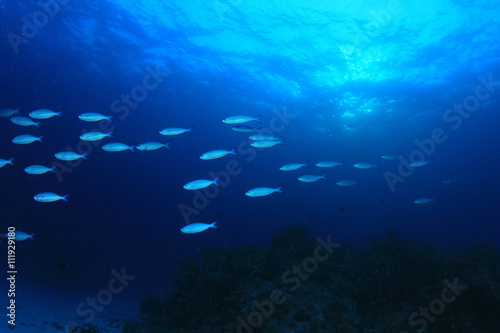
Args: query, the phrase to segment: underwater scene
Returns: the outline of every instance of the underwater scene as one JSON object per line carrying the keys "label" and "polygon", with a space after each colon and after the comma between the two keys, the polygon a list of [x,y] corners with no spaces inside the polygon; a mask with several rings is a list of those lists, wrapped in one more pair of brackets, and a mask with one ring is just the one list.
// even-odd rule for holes
{"label": "underwater scene", "polygon": [[307,332],[362,333],[500,333],[500,136],[500,1],[431,0],[291,0],[172,0],[0,1],[2,19],[0,25],[0,225],[2,316],[0,332],[41,333],[303,333]]}

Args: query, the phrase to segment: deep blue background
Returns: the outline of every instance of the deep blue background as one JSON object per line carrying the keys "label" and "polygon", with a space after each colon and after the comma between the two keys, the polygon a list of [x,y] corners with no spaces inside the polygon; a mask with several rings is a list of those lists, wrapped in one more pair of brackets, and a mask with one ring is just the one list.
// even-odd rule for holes
{"label": "deep blue background", "polygon": [[[96,290],[109,280],[109,270],[124,267],[138,277],[129,290],[141,293],[166,288],[177,271],[179,258],[197,257],[201,249],[270,244],[270,235],[288,224],[309,225],[312,237],[332,235],[336,242],[361,246],[395,228],[403,237],[413,237],[450,250],[488,240],[499,246],[499,152],[498,127],[499,91],[494,92],[456,131],[443,120],[443,112],[474,92],[480,75],[500,82],[498,63],[498,5],[472,7],[443,1],[433,7],[408,8],[366,45],[361,45],[356,60],[339,55],[342,44],[370,21],[369,9],[384,10],[386,2],[374,2],[341,15],[326,7],[313,12],[291,6],[286,12],[247,2],[224,4],[228,10],[194,1],[168,5],[155,2],[86,1],[66,4],[41,30],[15,53],[7,37],[10,32],[20,34],[23,17],[30,19],[41,9],[35,4],[8,4],[2,1],[0,107],[21,107],[22,116],[39,107],[65,111],[63,117],[43,121],[39,129],[18,127],[6,119],[0,119],[0,158],[14,157],[15,165],[0,169],[1,227],[13,226],[28,233],[36,233],[35,240],[19,243],[18,264],[24,279],[64,289]],[[173,140],[169,151],[107,153],[95,146],[84,161],[59,181],[56,175],[29,176],[22,171],[28,164],[52,164],[55,153],[69,147],[76,149],[83,130],[93,130],[99,125],[80,121],[77,116],[84,112],[114,114],[115,138],[104,142],[136,143]],[[286,137],[286,144],[259,151],[251,162],[248,154],[203,162],[197,156],[211,149],[232,149],[248,141],[248,134],[234,132],[220,120],[234,114],[262,115],[262,126],[268,129],[276,111],[284,107],[295,117],[277,134]],[[224,170],[229,160],[236,160],[242,169],[191,222],[218,222],[219,228],[188,236],[178,230],[186,223],[178,209],[181,204],[192,205],[193,193],[181,188],[185,183]],[[430,157],[432,164],[418,169],[392,193],[384,177],[386,171],[397,173],[398,161],[381,160],[380,155],[401,153],[406,159],[417,147],[414,141],[428,139],[435,128],[442,128],[448,137]],[[112,102],[141,83],[149,66],[170,73],[124,120],[112,112]],[[345,161],[346,167],[281,172],[278,168],[285,163],[311,161],[311,165],[325,159]],[[243,193],[256,186],[282,186],[285,193],[262,198],[248,198]],[[69,202],[42,204],[32,200],[34,194],[46,191],[69,195]],[[10,142],[14,136],[26,133],[44,136],[43,142],[19,147]],[[157,134],[164,127],[187,127],[195,125],[195,132],[169,138]],[[310,184],[298,182],[297,177],[305,173],[321,174],[326,171],[328,180]],[[362,170],[351,167],[353,162],[380,162],[380,170]],[[345,188],[334,184],[345,178],[359,180],[361,185]],[[418,206],[412,201],[423,196],[435,198],[435,202]],[[458,178],[454,185],[441,184],[446,178]],[[57,262],[68,263],[69,269],[57,269]],[[336,27],[346,35],[330,34]],[[263,40],[260,28],[270,33]],[[443,20],[449,30],[442,31]]]}

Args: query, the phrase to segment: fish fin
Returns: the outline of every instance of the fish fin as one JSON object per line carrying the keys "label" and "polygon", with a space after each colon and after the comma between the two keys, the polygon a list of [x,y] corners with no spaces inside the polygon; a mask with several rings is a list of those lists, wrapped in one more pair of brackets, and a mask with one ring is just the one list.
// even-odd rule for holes
{"label": "fish fin", "polygon": [[56,113],[58,115],[56,116],[62,117],[62,115],[63,111],[60,111]]}
{"label": "fish fin", "polygon": [[211,229],[212,228],[218,228],[215,224],[218,222],[216,221],[210,224]]}
{"label": "fish fin", "polygon": [[326,173],[322,173],[324,174],[320,177],[326,180]]}
{"label": "fish fin", "polygon": [[171,142],[172,141],[168,141],[168,142],[164,144],[164,147],[168,149],[170,149],[169,145]]}
{"label": "fish fin", "polygon": [[129,147],[130,150],[134,153],[135,153],[134,149],[136,146],[137,145],[133,145]]}
{"label": "fish fin", "polygon": [[108,119],[106,120],[111,121],[111,118],[113,118],[113,116],[106,116],[105,119]]}
{"label": "fish fin", "polygon": [[34,240],[34,238],[33,238],[35,234],[34,232],[33,234],[29,235],[27,235],[28,237],[29,238]]}
{"label": "fish fin", "polygon": [[188,127],[188,131],[193,132],[194,132],[194,127],[196,126],[192,125],[189,129]]}
{"label": "fish fin", "polygon": [[88,153],[84,153],[82,156],[83,159],[87,159],[87,156],[86,158],[87,154]]}
{"label": "fish fin", "polygon": [[216,177],[213,182],[215,185],[220,186],[217,182],[217,181],[219,178],[220,177]]}
{"label": "fish fin", "polygon": [[230,153],[234,155],[239,156],[238,152],[238,148],[236,148],[230,151]]}
{"label": "fish fin", "polygon": [[42,136],[38,138],[37,137],[37,141],[42,142],[42,140],[43,136]]}
{"label": "fish fin", "polygon": [[49,172],[55,173],[54,169],[57,167],[53,167],[49,169],[51,171]]}
{"label": "fish fin", "polygon": [[113,132],[109,132],[111,133],[107,133],[107,137],[113,137],[113,134],[112,136]]}
{"label": "fish fin", "polygon": [[8,164],[13,165],[15,165],[13,163],[13,159],[15,158],[12,158],[6,162],[8,162]]}
{"label": "fish fin", "polygon": [[260,123],[262,123],[261,119],[259,119],[263,116],[261,115],[257,115],[259,116],[254,117],[254,120]]}
{"label": "fish fin", "polygon": [[35,126],[38,128],[40,123],[41,122],[34,122]]}
{"label": "fish fin", "polygon": [[284,193],[282,190],[283,185],[279,187],[275,190],[275,191],[279,193]]}
{"label": "fish fin", "polygon": [[63,197],[62,195],[62,200],[66,201],[65,202],[69,201],[67,199],[68,195],[64,195]]}

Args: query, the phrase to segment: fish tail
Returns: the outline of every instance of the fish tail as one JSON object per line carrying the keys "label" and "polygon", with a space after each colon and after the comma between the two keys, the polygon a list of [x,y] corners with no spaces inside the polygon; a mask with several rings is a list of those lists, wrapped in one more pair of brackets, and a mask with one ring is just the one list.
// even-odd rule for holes
{"label": "fish tail", "polygon": [[215,224],[218,222],[216,221],[210,224],[211,229],[212,228],[218,228]]}
{"label": "fish tail", "polygon": [[168,142],[164,144],[164,147],[168,149],[170,149],[169,145],[171,142],[172,141],[168,141]]}
{"label": "fish tail", "polygon": [[360,186],[360,179],[357,180],[357,185]]}
{"label": "fish tail", "polygon": [[193,130],[195,126],[193,124],[189,129],[188,127],[188,131],[193,132],[195,131]]}
{"label": "fish tail", "polygon": [[53,167],[49,169],[51,171],[49,172],[55,173],[55,171],[54,171],[56,167]]}
{"label": "fish tail", "polygon": [[66,202],[69,201],[67,199],[68,195],[65,195],[60,198]]}
{"label": "fish tail", "polygon": [[285,193],[282,191],[283,185],[279,187],[276,189],[276,192],[281,193]]}
{"label": "fish tail", "polygon": [[133,145],[129,147],[130,150],[134,153],[135,153],[134,149],[136,146],[137,145]]}
{"label": "fish tail", "polygon": [[323,173],[321,177],[322,178],[326,180],[326,173]]}
{"label": "fish tail", "polygon": [[36,233],[32,233],[34,234],[28,235],[28,239],[29,238],[34,240],[34,238],[33,238],[35,234]]}
{"label": "fish tail", "polygon": [[41,122],[34,122],[35,126],[38,128],[40,123]]}
{"label": "fish tail", "polygon": [[42,142],[42,140],[43,136],[42,136],[38,138],[37,137],[37,141]]}
{"label": "fish tail", "polygon": [[13,159],[15,158],[12,158],[8,160],[7,163],[11,165],[15,165],[13,163]]}
{"label": "fish tail", "polygon": [[63,111],[58,112],[57,113],[56,112],[57,116],[62,117],[62,115]]}
{"label": "fish tail", "polygon": [[260,119],[262,116],[263,115],[259,115],[255,117],[254,120],[260,123],[262,123],[261,119]]}
{"label": "fish tail", "polygon": [[108,132],[106,136],[109,137],[113,137],[112,133],[113,135],[113,132],[110,132],[109,134]]}
{"label": "fish tail", "polygon": [[87,156],[86,158],[87,154],[88,153],[84,153],[82,156],[83,159],[87,159]]}
{"label": "fish tail", "polygon": [[219,178],[220,177],[216,177],[213,182],[215,185],[220,186],[217,182],[217,181]]}
{"label": "fish tail", "polygon": [[108,116],[104,118],[107,119],[109,121],[111,121],[111,118],[113,118],[113,116]]}
{"label": "fish tail", "polygon": [[237,150],[239,149],[237,148],[236,148],[232,150],[231,149],[230,153],[237,156],[239,155]]}

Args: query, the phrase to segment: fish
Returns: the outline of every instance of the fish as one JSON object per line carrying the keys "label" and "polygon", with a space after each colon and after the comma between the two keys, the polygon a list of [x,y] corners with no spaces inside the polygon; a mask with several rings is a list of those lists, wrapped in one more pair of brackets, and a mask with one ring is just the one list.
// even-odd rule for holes
{"label": "fish", "polygon": [[226,150],[213,150],[205,153],[199,156],[200,159],[205,160],[210,160],[220,158],[225,156],[229,154],[236,155],[238,155],[237,150],[238,149],[234,149],[230,151]]}
{"label": "fish", "polygon": [[39,110],[35,110],[29,113],[29,116],[34,119],[42,120],[44,119],[48,119],[55,116],[62,117],[62,111],[60,111],[58,112],[47,109],[37,109]]}
{"label": "fish", "polygon": [[260,197],[269,195],[276,192],[279,193],[283,193],[282,188],[283,187],[279,187],[275,189],[273,188],[264,187],[260,187],[249,190],[244,194],[250,197]]}
{"label": "fish", "polygon": [[306,163],[292,163],[286,164],[280,167],[279,169],[282,171],[291,171],[296,170],[302,167],[308,167],[307,161]]}
{"label": "fish", "polygon": [[34,198],[35,201],[40,202],[46,203],[49,202],[54,202],[59,200],[68,201],[67,198],[68,195],[61,196],[51,192],[44,192],[35,195]]}
{"label": "fish", "polygon": [[432,198],[421,197],[423,198],[419,198],[413,201],[416,204],[424,204],[434,201],[434,199]]}
{"label": "fish", "polygon": [[422,160],[414,162],[408,165],[411,167],[422,167],[427,165],[432,162],[431,161],[425,160]]}
{"label": "fish", "polygon": [[60,160],[69,161],[71,161],[76,160],[81,158],[86,159],[87,152],[81,155],[74,152],[68,151],[62,151],[64,152],[59,152],[55,154],[55,157]]}
{"label": "fish", "polygon": [[29,144],[35,141],[43,142],[42,141],[43,136],[37,137],[31,135],[25,134],[24,135],[20,135],[13,138],[12,141],[13,143],[18,144]]}
{"label": "fish", "polygon": [[111,121],[111,118],[114,116],[106,116],[98,113],[94,113],[90,112],[91,113],[85,113],[81,114],[78,116],[80,120],[88,122],[95,122],[103,120],[106,120]]}
{"label": "fish", "polygon": [[0,117],[2,117],[6,118],[12,116],[14,114],[19,114],[19,110],[22,108],[20,106],[18,109],[4,108],[0,109]]}
{"label": "fish", "polygon": [[353,165],[355,168],[364,169],[379,168],[377,164],[370,163],[364,162],[357,162],[359,163],[354,163]]}
{"label": "fish", "polygon": [[390,160],[399,159],[403,158],[401,154],[397,155],[387,154],[385,155],[381,155],[381,158],[386,160]]}
{"label": "fish", "polygon": [[244,125],[234,125],[236,126],[232,126],[231,129],[238,132],[259,132],[261,128],[257,129],[251,128],[250,126]]}
{"label": "fish", "polygon": [[32,175],[37,175],[44,174],[48,172],[50,172],[54,173],[55,167],[51,167],[51,168],[41,165],[30,165],[24,169],[25,172]]}
{"label": "fish", "polygon": [[15,116],[10,118],[11,122],[17,125],[22,126],[34,126],[39,127],[40,122],[35,122],[32,120],[26,117],[22,116]]}
{"label": "fish", "polygon": [[217,228],[216,223],[218,222],[216,221],[210,224],[206,223],[192,223],[187,225],[180,229],[182,233],[191,234],[198,233],[206,230],[210,228]]}
{"label": "fish", "polygon": [[188,132],[193,132],[193,130],[194,126],[193,126],[189,128],[179,128],[175,127],[162,129],[163,130],[159,131],[159,134],[164,135],[177,135],[182,134]]}
{"label": "fish", "polygon": [[[35,235],[34,233],[30,234],[27,234],[21,231],[14,231],[14,240],[17,241],[22,241],[28,239],[28,238],[34,240],[33,236]],[[6,233],[5,236],[7,238],[12,238],[10,235],[9,237],[10,232],[8,233]]]}
{"label": "fish", "polygon": [[134,148],[136,147],[135,145],[129,146],[123,143],[109,143],[102,146],[102,149],[109,152],[116,152],[128,150],[128,149],[135,153]]}
{"label": "fish", "polygon": [[136,148],[141,151],[150,151],[159,149],[163,147],[170,149],[169,144],[171,143],[169,142],[168,142],[164,144],[157,142],[145,142],[147,143],[138,144]]}
{"label": "fish", "polygon": [[346,187],[349,186],[356,185],[360,185],[360,181],[359,180],[357,181],[347,180],[341,180],[336,183],[337,185]]}
{"label": "fish", "polygon": [[331,161],[327,160],[323,161],[321,161],[315,164],[317,167],[328,168],[337,166],[342,165],[343,165],[344,161],[340,162]]}
{"label": "fish", "polygon": [[226,118],[222,120],[223,123],[228,124],[240,124],[252,121],[255,121],[261,123],[260,117],[263,115],[261,115],[254,117],[249,116],[245,115],[234,115],[236,116],[231,116]]}
{"label": "fish", "polygon": [[442,181],[443,184],[449,185],[457,182],[457,179],[455,178],[451,178],[453,179],[447,179]]}
{"label": "fish", "polygon": [[13,159],[15,158],[9,158],[11,159],[7,160],[0,158],[0,168],[1,168],[8,164],[13,165]]}
{"label": "fish", "polygon": [[326,181],[326,174],[322,174],[324,175],[303,175],[298,177],[298,180],[302,182],[315,182],[320,179],[325,179]]}
{"label": "fish", "polygon": [[219,178],[220,177],[216,177],[214,180],[210,180],[202,179],[192,181],[184,185],[183,188],[187,190],[196,190],[205,188],[213,184],[214,184],[218,186],[220,185],[216,182]]}
{"label": "fish", "polygon": [[258,133],[260,134],[256,134],[249,136],[249,139],[256,141],[280,141],[284,138],[282,136],[278,137],[271,136],[271,135],[264,134]]}
{"label": "fish", "polygon": [[272,147],[278,144],[284,144],[284,142],[282,141],[278,141],[274,140],[270,141],[269,140],[265,140],[263,141],[255,141],[250,144],[252,147],[259,148],[265,148]]}
{"label": "fish", "polygon": [[82,134],[80,137],[81,140],[86,141],[97,141],[101,140],[106,137],[113,137],[112,134],[113,132],[108,133],[94,132],[89,132]]}

